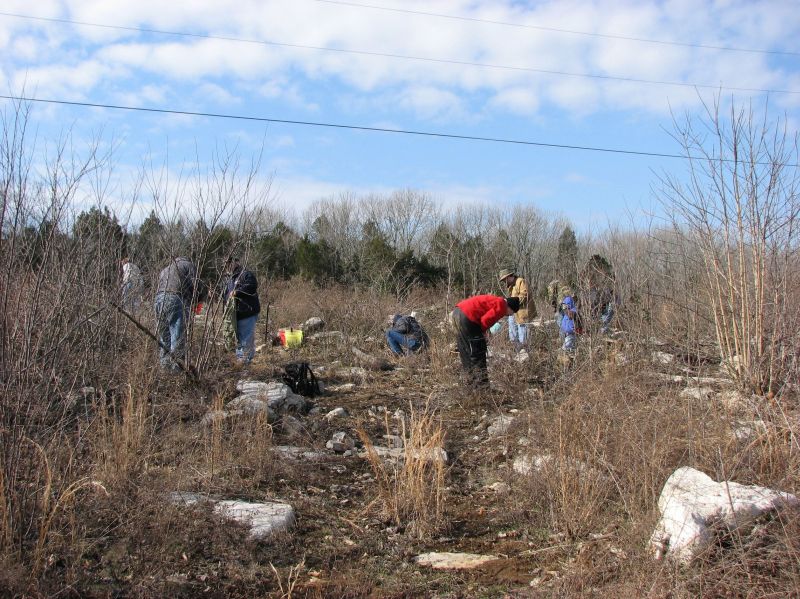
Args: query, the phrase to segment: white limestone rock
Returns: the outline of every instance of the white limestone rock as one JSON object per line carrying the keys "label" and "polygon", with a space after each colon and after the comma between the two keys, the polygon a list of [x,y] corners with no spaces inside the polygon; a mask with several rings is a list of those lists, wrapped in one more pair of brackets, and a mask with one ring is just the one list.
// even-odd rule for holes
{"label": "white limestone rock", "polygon": [[325,322],[322,318],[318,317],[311,317],[304,322],[300,327],[303,331],[305,335],[312,334],[322,330],[325,326]]}
{"label": "white limestone rock", "polygon": [[514,421],[514,417],[509,415],[500,415],[492,421],[487,430],[489,437],[496,437],[506,434]]}
{"label": "white limestone rock", "polygon": [[652,362],[655,364],[668,365],[673,363],[675,359],[674,355],[665,352],[659,351],[652,351]]}
{"label": "white limestone rock", "polygon": [[326,447],[337,453],[342,453],[354,449],[354,441],[344,432],[338,432],[333,435],[333,438],[326,443]]}
{"label": "white limestone rock", "polygon": [[331,421],[337,418],[347,417],[347,412],[345,408],[341,407],[338,407],[328,412],[325,416],[324,416],[326,420]]}
{"label": "white limestone rock", "polygon": [[260,414],[265,414],[269,423],[274,422],[277,418],[276,412],[264,401],[256,398],[250,395],[245,395],[232,399],[227,406],[229,414],[235,412],[252,416]]}
{"label": "white limestone rock", "polygon": [[688,387],[682,390],[679,397],[686,399],[705,400],[709,398],[713,392],[711,388],[705,387]]}
{"label": "white limestone rock", "polygon": [[261,540],[272,536],[277,533],[289,530],[294,525],[295,519],[294,510],[291,505],[280,502],[269,502],[255,503],[233,500],[218,501],[214,506],[214,512],[226,518],[240,522],[250,527],[250,537]]}
{"label": "white limestone rock", "polygon": [[764,435],[768,432],[767,426],[764,421],[759,419],[759,420],[746,421],[742,420],[736,422],[733,428],[733,434],[736,439],[743,442],[749,441],[757,437]]}
{"label": "white limestone rock", "polygon": [[716,399],[726,410],[733,411],[751,407],[754,403],[752,396],[748,397],[743,393],[735,389],[729,389],[720,392],[716,395]]}
{"label": "white limestone rock", "polygon": [[415,558],[417,564],[439,570],[455,569],[460,570],[467,570],[476,568],[482,565],[500,559],[496,556],[465,553],[454,553],[432,552],[419,555]]}
{"label": "white limestone rock", "polygon": [[290,460],[299,461],[318,461],[326,458],[327,454],[307,448],[292,446],[274,446],[271,450],[275,453]]}
{"label": "white limestone rock", "polygon": [[680,467],[667,480],[657,503],[662,516],[649,542],[657,560],[666,555],[682,563],[687,563],[701,554],[710,544],[713,539],[711,526],[718,522],[733,530],[740,529],[750,524],[758,517],[785,507],[800,507],[800,502],[795,495],[758,486],[750,486],[732,482],[717,482],[701,471],[688,467]]}

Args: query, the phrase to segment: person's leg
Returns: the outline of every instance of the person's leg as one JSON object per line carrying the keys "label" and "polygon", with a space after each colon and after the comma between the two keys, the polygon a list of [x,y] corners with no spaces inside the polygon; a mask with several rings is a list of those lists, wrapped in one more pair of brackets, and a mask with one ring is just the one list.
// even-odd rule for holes
{"label": "person's leg", "polygon": [[255,354],[255,334],[257,319],[257,315],[252,316],[244,319],[240,319],[236,321],[238,345],[237,343],[236,354],[238,359],[246,363],[251,362]]}
{"label": "person's leg", "polygon": [[391,350],[395,355],[399,356],[403,356],[403,351],[402,347],[405,341],[404,335],[398,332],[393,330],[386,331],[386,336],[387,342]]}
{"label": "person's leg", "polygon": [[456,339],[457,347],[463,370],[469,373],[471,366],[471,361],[470,357],[471,353],[470,340],[468,331],[470,322],[460,309],[456,308],[453,312],[454,318],[454,323],[456,331]]}
{"label": "person's leg", "polygon": [[603,334],[610,334],[610,325],[613,319],[614,314],[614,310],[613,303],[609,303],[605,311],[601,316],[601,327],[600,332]]}
{"label": "person's leg", "polygon": [[482,333],[477,336],[473,334],[470,339],[471,352],[470,357],[470,370],[473,384],[478,387],[487,387],[489,383],[487,361],[487,341]]}
{"label": "person's leg", "polygon": [[509,339],[512,343],[518,342],[518,326],[514,315],[510,315],[507,319]]}
{"label": "person's leg", "polygon": [[[169,325],[171,341],[171,346],[170,346],[172,357],[181,360],[185,357],[186,343],[186,325],[188,318],[188,313],[183,304],[182,299],[177,295],[169,294]],[[179,368],[175,362],[171,362],[174,370]]]}
{"label": "person's leg", "polygon": [[162,367],[169,367],[169,362],[168,353],[171,346],[170,333],[167,310],[166,295],[162,293],[155,295],[154,305],[154,309],[156,324],[156,334],[159,344],[159,360]]}
{"label": "person's leg", "polygon": [[419,340],[412,336],[410,336],[405,339],[405,343],[407,348],[410,353],[416,353],[422,348],[422,344]]}
{"label": "person's leg", "polygon": [[574,352],[577,346],[577,337],[575,333],[568,333],[563,335],[564,342],[563,340],[562,350],[570,353]]}
{"label": "person's leg", "polygon": [[517,323],[517,341],[519,345],[519,349],[523,348],[527,345],[528,335],[528,326],[523,323]]}

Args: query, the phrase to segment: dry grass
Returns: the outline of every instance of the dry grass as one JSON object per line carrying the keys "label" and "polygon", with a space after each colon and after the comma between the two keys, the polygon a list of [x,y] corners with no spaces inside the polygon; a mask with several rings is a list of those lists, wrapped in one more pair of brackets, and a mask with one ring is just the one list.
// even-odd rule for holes
{"label": "dry grass", "polygon": [[[404,418],[400,424],[400,437],[403,441],[404,457],[399,460],[386,460],[379,456],[372,441],[362,428],[358,432],[367,452],[367,458],[376,478],[377,499],[381,504],[383,515],[397,526],[405,528],[412,534],[419,537],[427,537],[442,524],[445,496],[446,463],[443,455],[445,435],[441,421],[429,402],[419,411],[409,404],[408,424]],[[392,434],[387,414],[385,425],[386,435]]]}

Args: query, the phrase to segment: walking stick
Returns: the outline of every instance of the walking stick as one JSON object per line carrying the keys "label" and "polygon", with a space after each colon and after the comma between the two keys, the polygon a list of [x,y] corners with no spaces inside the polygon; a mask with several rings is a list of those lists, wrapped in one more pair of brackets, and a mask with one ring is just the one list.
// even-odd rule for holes
{"label": "walking stick", "polygon": [[132,315],[113,300],[109,300],[110,304],[137,327],[139,330],[155,341],[158,346],[169,354],[171,359],[178,365],[188,378],[195,382],[199,382],[199,376],[195,368],[173,355],[169,348],[165,347],[161,341],[146,327],[142,324]]}

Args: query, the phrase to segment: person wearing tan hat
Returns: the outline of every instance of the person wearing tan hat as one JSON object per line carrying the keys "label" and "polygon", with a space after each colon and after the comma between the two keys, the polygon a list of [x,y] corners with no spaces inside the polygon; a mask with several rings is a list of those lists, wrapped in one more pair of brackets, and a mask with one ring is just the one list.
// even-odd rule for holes
{"label": "person wearing tan hat", "polygon": [[505,285],[507,289],[507,297],[513,297],[519,300],[520,308],[516,313],[508,317],[509,338],[516,349],[520,351],[527,343],[527,325],[530,317],[535,316],[535,307],[531,301],[529,296],[528,287],[524,279],[517,275],[515,271],[511,269],[504,269],[499,272],[498,277],[501,283]]}

